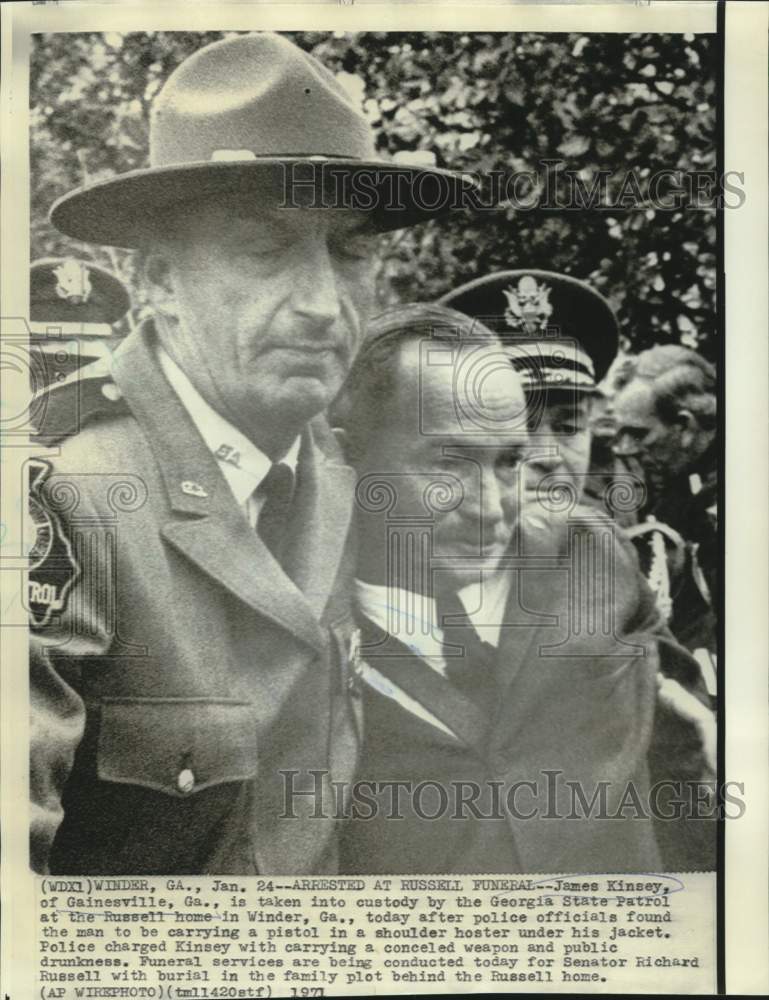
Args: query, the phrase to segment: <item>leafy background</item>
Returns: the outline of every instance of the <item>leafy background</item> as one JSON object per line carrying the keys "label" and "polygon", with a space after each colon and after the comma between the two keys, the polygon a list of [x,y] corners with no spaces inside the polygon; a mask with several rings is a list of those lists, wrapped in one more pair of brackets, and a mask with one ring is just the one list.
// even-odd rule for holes
{"label": "leafy background", "polygon": [[[473,171],[539,171],[543,160],[559,160],[589,185],[598,170],[610,170],[615,186],[629,170],[642,182],[658,170],[715,170],[715,38],[702,35],[487,33],[338,33],[290,33],[299,45],[318,56],[362,101],[383,152],[430,150],[438,164]],[[617,308],[628,350],[679,340],[717,357],[715,313],[715,209],[690,207],[664,211],[647,206],[608,210],[500,209],[493,212],[457,212],[449,219],[393,234],[385,241],[379,283],[381,303],[435,298],[457,284],[493,270],[518,266],[557,269],[591,281]],[[136,319],[144,309],[130,252],[79,244],[57,233],[45,220],[51,203],[61,194],[83,182],[146,165],[148,116],[152,99],[170,72],[196,48],[231,33],[161,33],[36,35],[31,68],[32,258],[71,252],[113,268],[134,289]]]}

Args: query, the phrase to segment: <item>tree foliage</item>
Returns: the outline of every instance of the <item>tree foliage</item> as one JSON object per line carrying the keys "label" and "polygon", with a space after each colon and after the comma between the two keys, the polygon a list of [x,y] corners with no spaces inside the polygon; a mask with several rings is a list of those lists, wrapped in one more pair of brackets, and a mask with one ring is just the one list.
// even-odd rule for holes
{"label": "tree foliage", "polygon": [[[702,172],[715,170],[715,46],[711,35],[450,33],[301,33],[290,36],[316,55],[362,98],[380,149],[391,154],[420,150],[432,153],[437,164],[485,175],[525,172],[537,176],[534,192],[551,183],[556,192],[569,170],[589,189],[600,171],[607,172],[610,201],[625,193],[621,206],[566,209],[526,200],[530,208],[505,205],[494,210],[456,212],[447,220],[396,233],[385,240],[380,291],[382,302],[435,298],[461,282],[503,267],[543,267],[588,279],[606,295],[617,310],[630,348],[681,340],[715,355],[715,209],[689,206],[665,210],[637,198],[658,171]],[[148,110],[165,77],[190,53],[227,33],[161,33],[37,35],[31,71],[32,257],[75,251],[112,267],[136,287],[130,253],[74,243],[54,231],[45,218],[55,198],[83,182],[146,165]]]}

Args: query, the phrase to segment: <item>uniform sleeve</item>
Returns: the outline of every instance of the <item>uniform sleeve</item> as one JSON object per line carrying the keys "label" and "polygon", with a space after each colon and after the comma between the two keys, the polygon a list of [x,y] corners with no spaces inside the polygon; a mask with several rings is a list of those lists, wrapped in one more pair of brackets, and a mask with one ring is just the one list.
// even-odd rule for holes
{"label": "uniform sleeve", "polygon": [[71,684],[67,683],[53,665],[51,653],[41,637],[32,634],[30,642],[30,861],[32,869],[41,874],[48,872],[48,859],[53,841],[63,817],[62,794],[73,764],[75,752],[82,738],[85,724],[85,707],[81,698]]}
{"label": "uniform sleeve", "polygon": [[[30,689],[30,866],[39,873],[47,873],[53,841],[64,816],[62,798],[85,729],[86,709],[81,693],[81,672],[86,662],[107,652],[110,642],[104,616],[109,603],[103,589],[111,585],[85,547],[55,504],[68,498],[86,518],[91,534],[99,525],[98,512],[71,476],[56,476],[45,462],[34,468],[29,500],[31,520],[37,529],[29,560],[27,603],[30,619],[29,646]],[[48,477],[56,484],[48,495]]]}

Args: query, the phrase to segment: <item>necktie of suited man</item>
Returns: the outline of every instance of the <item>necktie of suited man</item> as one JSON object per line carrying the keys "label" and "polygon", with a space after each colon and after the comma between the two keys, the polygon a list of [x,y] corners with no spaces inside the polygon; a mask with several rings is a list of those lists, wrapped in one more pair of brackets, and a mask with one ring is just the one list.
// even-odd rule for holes
{"label": "necktie of suited man", "polygon": [[286,530],[294,488],[294,475],[291,469],[282,462],[272,464],[267,474],[257,488],[256,494],[262,501],[257,521],[257,533],[278,562],[282,560]]}
{"label": "necktie of suited man", "polygon": [[454,686],[470,699],[486,714],[491,715],[498,701],[498,687],[496,679],[496,648],[482,640],[470,621],[456,591],[440,589],[435,594],[437,622],[443,633],[443,649],[447,677]]}

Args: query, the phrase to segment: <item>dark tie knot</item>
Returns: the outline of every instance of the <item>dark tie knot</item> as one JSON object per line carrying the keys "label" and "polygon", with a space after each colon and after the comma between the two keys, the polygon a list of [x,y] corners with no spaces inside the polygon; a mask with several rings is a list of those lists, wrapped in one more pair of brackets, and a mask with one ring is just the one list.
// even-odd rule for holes
{"label": "dark tie knot", "polygon": [[257,522],[257,530],[262,540],[279,562],[294,488],[294,473],[285,463],[273,463],[265,477],[256,489],[256,496],[262,500]]}
{"label": "dark tie knot", "polygon": [[279,502],[286,503],[290,502],[294,485],[294,474],[290,467],[283,462],[272,463],[266,475],[255,491],[259,497],[263,498],[265,506],[271,503]]}
{"label": "dark tie knot", "polygon": [[443,632],[443,649],[447,677],[474,700],[486,701],[495,689],[495,648],[481,639],[456,591],[441,588],[435,592],[436,617],[438,626]]}
{"label": "dark tie knot", "polygon": [[465,608],[460,599],[457,590],[442,587],[436,589],[434,594],[437,624],[444,632],[458,626],[468,626],[470,622]]}

